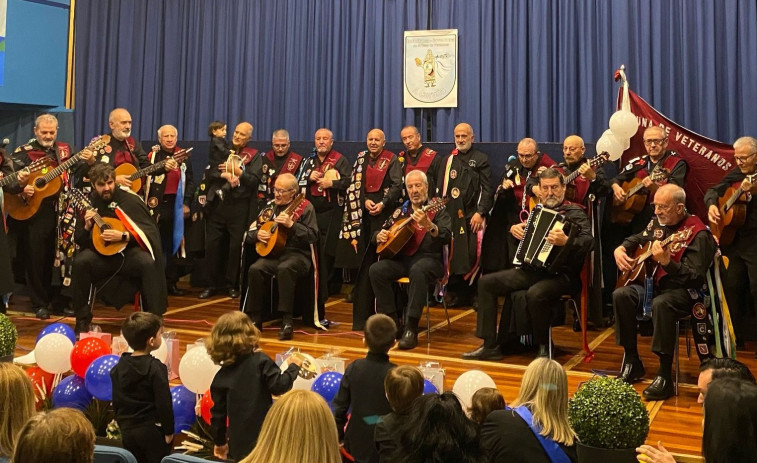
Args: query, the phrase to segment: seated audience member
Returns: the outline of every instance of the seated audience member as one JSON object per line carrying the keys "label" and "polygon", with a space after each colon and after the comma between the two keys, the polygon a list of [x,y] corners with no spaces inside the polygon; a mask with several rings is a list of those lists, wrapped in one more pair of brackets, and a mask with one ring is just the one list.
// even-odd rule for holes
{"label": "seated audience member", "polygon": [[[368,350],[365,359],[357,359],[348,365],[336,396],[333,401],[333,408],[340,442],[344,441],[344,449],[358,462],[378,462],[378,454],[373,441],[375,424],[380,416],[386,415],[392,411],[385,392],[384,383],[388,371],[395,366],[389,359],[388,352],[394,345],[397,328],[395,323],[388,315],[376,314],[367,319],[363,338]],[[347,414],[351,408],[351,415],[348,422]]]}
{"label": "seated audience member", "polygon": [[383,416],[375,426],[374,439],[379,456],[379,462],[393,462],[392,454],[399,446],[399,437],[398,430],[409,418],[410,409],[414,400],[423,395],[424,379],[422,373],[417,367],[403,365],[392,369],[388,372],[384,381],[384,388],[386,392],[386,397],[392,409],[391,413]]}
{"label": "seated audience member", "polygon": [[512,463],[548,463],[554,460],[552,455],[565,454],[559,457],[566,458],[575,463],[577,458],[575,447],[576,437],[568,422],[567,410],[568,402],[567,375],[560,364],[547,358],[537,358],[527,368],[524,374],[519,394],[511,405],[511,409],[494,411],[485,419],[481,429],[481,444],[493,463],[505,462]]}
{"label": "seated audience member", "polygon": [[294,390],[282,396],[270,409],[263,424],[258,442],[253,451],[239,463],[341,463],[338,436],[335,428],[331,411],[323,398],[314,392],[303,390]]}
{"label": "seated audience member", "polygon": [[[702,454],[706,463],[744,463],[757,461],[757,386],[754,382],[734,377],[727,377],[713,380],[709,385],[707,394],[704,401],[704,418],[702,446]],[[675,459],[659,442],[657,447],[646,445],[637,448],[637,460],[644,463],[675,463]]]}
{"label": "seated audience member", "polygon": [[272,395],[280,395],[290,390],[298,374],[301,360],[291,356],[289,368],[282,372],[272,359],[262,352],[257,350],[261,333],[243,312],[235,311],[224,314],[218,318],[206,343],[208,353],[215,363],[222,366],[213,379],[210,390],[214,405],[211,409],[211,435],[215,443],[214,456],[224,459],[231,458],[238,460],[248,454],[254,448],[265,417],[272,404]]}
{"label": "seated audience member", "polygon": [[505,400],[497,388],[486,388],[482,388],[475,392],[471,399],[471,405],[469,409],[469,413],[470,419],[479,425],[482,425],[487,416],[492,412],[496,410],[503,410],[506,406]]}
{"label": "seated audience member", "polygon": [[703,404],[706,396],[709,384],[715,379],[726,378],[737,378],[755,383],[755,377],[746,365],[734,359],[728,358],[713,358],[707,360],[700,365],[700,372],[697,385],[699,390],[698,403]]}
{"label": "seated audience member", "polygon": [[0,409],[0,462],[7,462],[13,453],[19,432],[25,424],[35,413],[35,396],[33,386],[31,381],[22,368],[10,363],[0,363],[0,401],[3,405]]}
{"label": "seated audience member", "polygon": [[468,419],[455,393],[449,391],[441,394],[432,393],[424,395],[414,401],[409,414],[409,418],[399,430],[401,445],[397,450],[393,460],[405,463],[423,463],[427,462],[444,463],[468,463],[489,462],[479,445],[476,424]]}
{"label": "seated audience member", "polygon": [[93,426],[87,419],[82,412],[71,408],[61,408],[46,412],[42,412],[32,417],[21,430],[18,439],[11,462],[16,463],[92,463],[94,459],[95,434]]}

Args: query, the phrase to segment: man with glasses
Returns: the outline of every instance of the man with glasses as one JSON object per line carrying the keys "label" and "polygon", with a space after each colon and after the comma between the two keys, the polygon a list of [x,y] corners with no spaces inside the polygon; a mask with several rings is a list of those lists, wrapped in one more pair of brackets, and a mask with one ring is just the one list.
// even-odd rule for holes
{"label": "man with glasses", "polygon": [[288,131],[283,129],[278,129],[272,133],[272,149],[263,155],[262,160],[262,173],[257,196],[261,207],[274,198],[273,188],[277,177],[281,174],[288,173],[296,176],[300,169],[303,157],[295,152],[290,150],[290,139]]}
{"label": "man with glasses", "polygon": [[556,164],[548,155],[539,152],[537,142],[531,138],[524,138],[517,144],[517,157],[506,164],[504,174],[500,181],[494,196],[494,204],[484,238],[482,246],[482,267],[485,272],[501,270],[510,266],[519,242],[508,233],[511,227],[526,220],[529,212],[529,199],[534,195],[533,186],[538,187],[538,174],[546,168]]}
{"label": "man with glasses", "polygon": [[249,267],[247,279],[249,286],[245,298],[243,308],[258,328],[262,328],[263,317],[262,312],[263,296],[266,290],[266,277],[274,276],[278,290],[278,310],[282,316],[282,323],[278,336],[279,340],[291,340],[293,336],[293,311],[297,280],[311,270],[313,245],[317,242],[318,228],[314,209],[308,200],[304,200],[289,214],[284,213],[299,191],[297,179],[290,173],[279,174],[274,186],[274,199],[266,205],[252,224],[245,237],[246,244],[254,245],[258,242],[266,243],[272,238],[271,232],[259,228],[266,222],[273,221],[280,227],[287,229],[286,245],[281,253],[275,256],[271,254],[265,257],[260,257]]}
{"label": "man with glasses", "polygon": [[[612,295],[616,318],[616,342],[624,348],[624,357],[619,378],[629,383],[644,379],[645,369],[637,349],[637,326],[639,321],[651,319],[653,324],[652,350],[659,358],[659,366],[655,379],[642,393],[647,400],[663,400],[675,394],[671,376],[674,350],[677,342],[676,321],[692,314],[692,323],[702,324],[704,329],[693,329],[698,353],[701,359],[712,357],[707,325],[708,314],[700,290],[705,282],[706,274],[713,260],[717,247],[710,231],[698,217],[687,213],[685,207],[686,195],[684,189],[676,185],[664,185],[658,189],[654,196],[654,209],[656,216],[645,230],[629,237],[613,253],[619,270],[626,271],[634,267],[634,254],[639,247],[651,242],[651,264],[656,264],[656,271],[647,273],[644,284],[631,283],[614,291]],[[682,232],[677,239],[664,246],[660,243],[676,232]]]}
{"label": "man with glasses", "polygon": [[757,191],[757,181],[749,176],[757,173],[757,139],[750,137],[741,137],[734,142],[734,158],[738,166],[727,174],[719,183],[708,190],[703,198],[708,208],[709,221],[718,223],[722,218],[718,206],[718,201],[726,192],[728,188],[741,188],[744,193],[741,200],[746,201],[745,220],[743,225],[737,229],[732,243],[721,245],[722,254],[730,260],[725,279],[725,294],[733,320],[737,342],[742,343],[744,333],[755,329],[747,330],[745,324],[757,301],[757,248],[752,240],[757,236],[757,208],[754,204],[753,196]]}

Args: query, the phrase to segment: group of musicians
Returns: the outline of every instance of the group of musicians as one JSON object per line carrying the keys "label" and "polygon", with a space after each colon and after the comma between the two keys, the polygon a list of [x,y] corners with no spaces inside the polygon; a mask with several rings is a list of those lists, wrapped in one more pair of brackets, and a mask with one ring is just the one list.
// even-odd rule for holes
{"label": "group of musicians", "polygon": [[[123,303],[137,292],[144,309],[162,315],[167,307],[167,294],[179,295],[177,258],[184,255],[184,219],[189,217],[192,203],[201,204],[204,216],[206,264],[212,281],[199,296],[207,298],[222,291],[235,298],[242,290],[241,308],[259,325],[264,317],[265,280],[273,278],[282,322],[278,338],[292,339],[295,306],[302,308],[303,321],[318,328],[327,328],[323,304],[342,269],[354,269],[353,329],[361,330],[370,314],[379,311],[396,319],[400,349],[411,349],[417,345],[418,327],[428,290],[438,283],[455,293],[453,299],[478,302],[476,335],[484,340],[479,348],[463,354],[463,359],[499,360],[526,340],[542,355],[550,355],[549,326],[563,294],[577,294],[585,261],[615,265],[624,274],[612,295],[618,342],[625,352],[620,376],[625,382],[639,381],[646,373],[636,348],[636,330],[651,326],[652,349],[661,361],[654,382],[643,393],[649,400],[669,398],[676,320],[692,315],[699,356],[712,356],[712,326],[703,286],[718,246],[705,222],[687,212],[684,185],[688,165],[676,152],[667,149],[667,133],[658,126],[643,131],[646,154],[630,160],[612,180],[601,167],[604,156],[587,159],[582,138],[572,134],[563,141],[564,162],[558,164],[539,151],[536,140],[524,138],[494,191],[487,155],[476,148],[473,127],[463,122],[454,128],[455,149],[443,155],[423,145],[417,127],[403,127],[401,135],[405,148],[398,155],[385,149],[386,137],[379,128],[367,132],[366,150],[360,152],[351,168],[345,156],[333,149],[334,135],[326,127],[315,131],[314,148],[308,156],[291,152],[285,129],[272,133],[272,151],[260,152],[248,146],[254,128],[247,122],[238,123],[230,142],[214,142],[202,180],[196,188],[186,150],[177,146],[177,128],[166,124],[158,130],[158,144],[147,153],[131,135],[131,115],[121,107],[109,113],[110,133],[96,138],[80,152],[57,140],[57,119],[47,113],[36,118],[34,140],[2,156],[4,191],[10,247],[0,233],[0,292],[9,292],[11,260],[16,278],[26,282],[33,310],[42,320],[52,312],[75,316],[77,333],[89,329],[93,292]],[[734,143],[736,167],[705,195],[709,219],[717,227],[722,253],[731,259],[725,278],[725,295],[734,317],[737,338],[746,328],[739,322],[757,298],[757,252],[748,237],[757,230],[757,214],[751,200],[756,188],[757,139],[743,136]],[[409,276],[407,304],[395,299],[395,281]],[[611,248],[614,259],[601,262],[600,248]],[[305,291],[310,301],[302,306],[294,300]],[[650,259],[635,259],[642,246]],[[541,243],[536,255],[528,254],[533,243]],[[737,204],[742,221],[731,220]],[[506,299],[498,322],[499,297]]]}

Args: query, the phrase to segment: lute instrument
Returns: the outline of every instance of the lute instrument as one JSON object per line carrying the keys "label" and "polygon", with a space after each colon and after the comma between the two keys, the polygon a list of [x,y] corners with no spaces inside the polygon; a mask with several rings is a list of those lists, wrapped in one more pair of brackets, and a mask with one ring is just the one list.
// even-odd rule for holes
{"label": "lute instrument", "polygon": [[105,256],[112,256],[124,250],[129,242],[117,241],[105,241],[102,236],[102,231],[110,229],[114,229],[122,232],[126,232],[126,228],[122,222],[117,218],[105,217],[100,216],[81,190],[74,188],[70,190],[70,198],[75,206],[82,211],[94,210],[95,212],[93,219],[94,225],[91,231],[91,236],[93,244],[98,253]]}
{"label": "lute instrument", "polygon": [[[265,230],[271,235],[267,242],[257,241],[255,246],[257,254],[262,257],[270,256],[275,257],[281,253],[286,245],[289,228],[280,226],[272,217],[267,217],[265,222],[260,226],[259,231]],[[300,192],[281,214],[286,214],[291,216],[296,209],[305,199],[305,195]]]}
{"label": "lute instrument", "polygon": [[638,213],[642,211],[647,203],[648,195],[654,193],[657,187],[656,182],[660,182],[666,180],[670,173],[668,169],[660,168],[657,165],[652,171],[649,176],[653,183],[647,192],[641,191],[644,188],[643,179],[636,177],[626,182],[621,185],[625,193],[625,201],[619,201],[614,198],[611,213],[611,221],[618,224],[625,225],[629,224]]}
{"label": "lute instrument", "polygon": [[110,142],[110,135],[104,135],[94,139],[88,146],[54,168],[50,169],[37,169],[30,175],[26,185],[33,185],[35,189],[34,194],[28,198],[22,195],[10,195],[6,197],[5,204],[6,210],[11,217],[21,221],[29,219],[36,214],[43,200],[58,193],[61,189],[62,185],[61,175],[81,159],[82,154],[86,150],[97,152],[104,151],[105,146]]}
{"label": "lute instrument", "polygon": [[[132,182],[130,187],[131,191],[137,193],[142,187],[142,178],[155,172],[164,167],[169,159],[173,159],[179,164],[185,160],[193,149],[191,146],[190,148],[182,149],[160,161],[153,164],[145,168],[138,170],[132,163],[125,163],[121,164],[115,168],[115,176],[124,175]],[[158,145],[158,150],[153,150],[153,157],[160,148]]]}
{"label": "lute instrument", "polygon": [[[616,288],[620,288],[635,283],[643,285],[645,276],[644,265],[652,255],[651,247],[654,241],[649,241],[635,251],[634,257],[634,261],[630,270],[621,272],[617,280]],[[661,246],[664,248],[674,243],[687,241],[691,235],[693,230],[690,226],[675,233],[660,241]],[[649,274],[651,276],[656,272],[658,265],[654,265],[654,267]]]}
{"label": "lute instrument", "polygon": [[[416,232],[418,226],[416,221],[410,216],[394,223],[389,229],[389,238],[384,242],[377,245],[377,253],[384,258],[389,258],[393,257],[402,250]],[[420,209],[425,213],[438,211],[444,208],[450,198],[433,198],[425,205]]]}
{"label": "lute instrument", "polygon": [[[717,208],[720,214],[720,220],[716,221],[709,221],[710,227],[713,235],[721,246],[728,245],[733,242],[737,229],[744,225],[746,218],[747,203],[744,191],[740,185],[738,188],[729,187],[725,192],[718,200]],[[748,175],[744,178],[753,184],[757,179],[757,173]]]}

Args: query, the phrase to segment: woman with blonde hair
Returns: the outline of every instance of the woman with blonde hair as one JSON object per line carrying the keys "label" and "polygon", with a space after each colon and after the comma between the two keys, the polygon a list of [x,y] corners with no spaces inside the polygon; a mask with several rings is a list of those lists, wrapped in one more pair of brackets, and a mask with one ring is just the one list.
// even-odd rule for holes
{"label": "woman with blonde hair", "polygon": [[21,368],[11,363],[0,363],[0,404],[3,404],[0,408],[0,462],[8,460],[13,453],[20,431],[24,425],[35,413],[35,396],[31,380]]}
{"label": "woman with blonde hair", "polygon": [[70,408],[60,408],[47,412],[42,412],[32,417],[21,430],[11,463],[92,463],[94,459],[95,435],[94,428],[81,411]]}
{"label": "woman with blonde hair", "polygon": [[332,412],[322,397],[313,392],[305,390],[294,390],[287,393],[274,403],[265,419],[255,449],[239,463],[340,463],[339,442]]}
{"label": "woman with blonde hair", "polygon": [[527,368],[523,377],[518,397],[512,403],[510,409],[494,411],[485,420],[481,429],[481,445],[488,453],[492,462],[557,463],[577,462],[577,457],[575,448],[576,436],[569,424],[567,415],[568,401],[567,376],[560,363],[542,356],[533,361]]}

